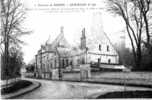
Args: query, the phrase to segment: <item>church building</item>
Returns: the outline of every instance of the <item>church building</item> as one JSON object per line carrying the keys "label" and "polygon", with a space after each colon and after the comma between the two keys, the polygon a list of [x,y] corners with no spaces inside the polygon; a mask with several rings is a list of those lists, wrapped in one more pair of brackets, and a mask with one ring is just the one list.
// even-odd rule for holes
{"label": "church building", "polygon": [[35,71],[38,77],[39,76],[45,78],[49,78],[51,75],[51,71],[55,69],[59,69],[65,70],[68,68],[72,69],[70,70],[75,70],[75,69],[79,70],[79,66],[83,64],[97,63],[112,64],[118,64],[119,62],[119,58],[118,54],[114,48],[108,37],[105,33],[102,33],[102,39],[100,40],[97,38],[95,38],[91,41],[88,40],[86,34],[86,30],[84,27],[82,30],[82,34],[80,38],[80,45],[76,47],[73,47],[69,44],[64,35],[64,28],[62,27],[61,26],[60,33],[55,40],[51,43],[50,44],[48,39],[45,44],[41,46],[40,50],[37,53],[35,57],[36,61],[36,66]]}
{"label": "church building", "polygon": [[[82,31],[81,43],[81,47],[80,45],[82,51],[85,50],[86,50],[87,58],[86,56],[87,63],[94,62],[98,62],[108,64],[118,64],[119,62],[119,58],[118,54],[115,49],[107,35],[104,33],[102,33],[102,37],[104,37],[103,40],[93,39],[93,41],[89,41],[89,40],[87,41],[85,30],[85,27]],[[88,42],[90,43],[87,43]]]}

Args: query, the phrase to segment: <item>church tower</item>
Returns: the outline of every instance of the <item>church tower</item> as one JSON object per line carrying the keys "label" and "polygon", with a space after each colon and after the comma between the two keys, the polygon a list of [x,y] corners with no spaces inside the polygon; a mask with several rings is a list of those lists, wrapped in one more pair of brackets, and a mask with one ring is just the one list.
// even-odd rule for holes
{"label": "church tower", "polygon": [[86,49],[86,37],[85,33],[85,29],[84,27],[82,31],[81,42],[81,48],[82,50]]}

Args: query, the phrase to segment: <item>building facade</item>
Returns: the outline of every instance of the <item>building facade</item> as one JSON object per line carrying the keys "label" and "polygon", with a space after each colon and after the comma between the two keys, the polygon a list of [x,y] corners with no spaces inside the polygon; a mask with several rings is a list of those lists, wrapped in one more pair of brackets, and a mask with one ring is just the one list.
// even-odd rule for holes
{"label": "building facade", "polygon": [[[72,47],[67,41],[64,36],[64,32],[63,27],[61,27],[60,32],[60,33],[55,40],[51,43],[46,42],[44,46],[43,44],[35,57],[36,61],[36,69],[35,67],[36,76],[38,76],[44,78],[48,78],[52,76],[52,70],[66,70],[68,69],[73,70],[77,70],[81,69],[78,67],[82,64],[86,64],[86,63],[90,64],[92,62],[97,62],[111,64],[118,64],[119,62],[119,57],[117,53],[110,42],[111,41],[105,35],[104,38],[107,38],[103,41],[102,41],[95,39],[92,44],[91,45],[87,43],[86,31],[84,27],[82,30],[82,34],[80,40],[80,45],[76,47]],[[96,43],[94,43],[95,40]]]}

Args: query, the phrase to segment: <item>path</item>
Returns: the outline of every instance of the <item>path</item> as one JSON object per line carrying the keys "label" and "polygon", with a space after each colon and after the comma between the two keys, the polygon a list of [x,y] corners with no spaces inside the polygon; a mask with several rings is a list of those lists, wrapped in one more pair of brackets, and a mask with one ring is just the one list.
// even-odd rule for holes
{"label": "path", "polygon": [[[15,99],[60,99],[60,98],[64,99],[68,99],[77,98],[77,99],[90,98],[90,96],[94,95],[95,94],[103,94],[107,92],[115,91],[119,91],[124,90],[124,88],[123,86],[111,85],[95,84],[86,83],[70,82],[63,82],[55,81],[45,80],[29,79],[26,78],[26,80],[35,81],[37,81],[41,83],[41,87],[37,89],[32,92],[26,94],[18,97]],[[145,88],[129,87],[127,87],[127,90],[143,90],[147,89]]]}

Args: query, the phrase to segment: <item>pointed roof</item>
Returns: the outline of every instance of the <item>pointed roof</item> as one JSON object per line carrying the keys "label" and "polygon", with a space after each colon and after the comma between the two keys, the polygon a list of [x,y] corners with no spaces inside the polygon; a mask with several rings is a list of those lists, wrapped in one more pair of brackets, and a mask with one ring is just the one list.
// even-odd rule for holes
{"label": "pointed roof", "polygon": [[86,38],[85,32],[85,28],[83,28],[82,31],[82,37],[80,38]]}
{"label": "pointed roof", "polygon": [[71,47],[70,45],[65,38],[64,33],[64,29],[63,25],[60,29],[60,33],[57,37],[51,44],[51,48],[49,49],[55,49],[55,47],[60,46],[68,48]]}
{"label": "pointed roof", "polygon": [[87,40],[88,44],[87,42],[87,47],[88,47],[90,52],[94,52],[98,53],[96,52],[101,53],[106,53],[102,50],[101,52],[96,50],[98,48],[97,45],[97,44],[101,44],[101,46],[105,46],[108,45],[112,48],[113,52],[105,52],[109,54],[109,53],[112,54],[110,53],[117,54],[118,54],[117,50],[116,50],[114,45],[113,44],[110,40],[106,33],[103,31],[101,34],[100,32],[101,36],[98,35],[98,37],[96,36],[92,36],[92,37],[88,42]]}
{"label": "pointed roof", "polygon": [[[107,35],[104,31],[102,23],[102,13],[94,13],[92,19],[93,17],[91,29],[91,33],[92,37],[88,39],[91,39],[88,41],[86,41],[90,43],[87,43],[87,45],[90,49],[91,52],[97,52],[96,48],[98,48],[96,44],[100,44],[103,45],[103,49],[106,45],[109,45],[112,49],[113,52],[106,52],[108,53],[118,54],[115,48]],[[100,52],[103,53],[101,52],[106,53],[103,51]]]}
{"label": "pointed roof", "polygon": [[51,36],[49,34],[49,37],[47,41],[46,40],[46,44],[52,43],[50,42],[51,40]]}
{"label": "pointed roof", "polygon": [[110,40],[110,39],[105,32],[103,33],[109,43],[112,47],[116,54],[118,54],[118,53],[115,47],[111,41]]}

